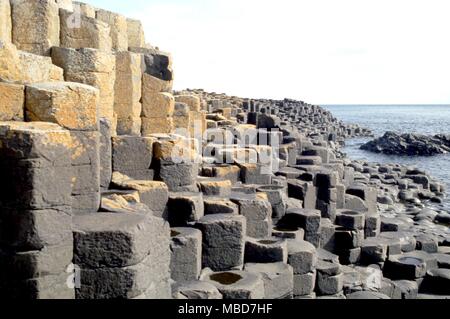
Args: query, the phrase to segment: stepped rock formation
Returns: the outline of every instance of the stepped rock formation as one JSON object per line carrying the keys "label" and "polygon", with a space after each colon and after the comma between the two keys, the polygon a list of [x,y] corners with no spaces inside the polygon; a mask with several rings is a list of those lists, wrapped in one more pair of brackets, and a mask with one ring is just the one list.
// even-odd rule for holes
{"label": "stepped rock formation", "polygon": [[369,131],[356,125],[345,125],[321,107],[290,99],[280,100],[247,99],[197,90],[174,92],[172,56],[146,44],[141,22],[70,0],[0,0],[0,176],[2,180],[0,195],[0,296],[5,299],[77,298],[82,299],[125,299],[174,298],[181,299],[320,298],[428,298],[435,295],[448,296],[448,256],[450,241],[448,213],[424,206],[431,201],[438,203],[444,194],[444,186],[418,169],[396,165],[380,165],[348,160],[340,150],[346,138],[371,135]]}

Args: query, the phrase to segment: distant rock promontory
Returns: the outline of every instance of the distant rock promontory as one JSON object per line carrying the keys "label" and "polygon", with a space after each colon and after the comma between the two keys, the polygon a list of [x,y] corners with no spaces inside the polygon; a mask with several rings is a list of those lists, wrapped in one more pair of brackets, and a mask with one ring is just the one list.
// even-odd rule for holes
{"label": "distant rock promontory", "polygon": [[361,149],[377,153],[381,153],[389,155],[427,156],[431,156],[439,154],[444,154],[450,152],[450,135],[438,134],[440,135],[431,136],[416,134],[400,134],[393,132],[386,132],[383,136],[367,143],[361,146]]}

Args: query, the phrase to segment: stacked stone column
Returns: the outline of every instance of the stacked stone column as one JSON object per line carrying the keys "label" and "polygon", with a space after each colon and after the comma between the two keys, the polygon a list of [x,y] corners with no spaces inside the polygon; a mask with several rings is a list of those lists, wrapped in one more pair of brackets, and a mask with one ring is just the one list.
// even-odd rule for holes
{"label": "stacked stone column", "polygon": [[0,0],[0,22],[1,20],[0,27],[0,39],[7,42],[11,42],[12,40],[12,29],[11,10],[10,1],[8,0]]}
{"label": "stacked stone column", "polygon": [[11,7],[13,30],[12,35],[13,43],[21,50],[40,55],[50,55],[50,49],[54,46],[60,46],[60,30],[59,7],[54,0],[39,0],[35,1],[21,0],[11,0]]}
{"label": "stacked stone column", "polygon": [[0,297],[8,299],[45,299],[49,298],[70,299],[74,298],[74,291],[68,268],[72,262],[73,250],[71,203],[71,149],[72,143],[69,131],[63,130],[57,124],[43,123],[0,122],[0,176],[5,182],[2,186],[0,201]]}
{"label": "stacked stone column", "polygon": [[105,118],[111,123],[111,127],[110,131],[112,136],[116,135],[117,117],[114,111],[114,100],[115,96],[114,92],[116,72],[116,64],[115,57],[112,53],[94,49],[85,48],[76,50],[71,48],[52,48],[52,57],[53,63],[64,69],[64,77],[66,81],[76,82],[90,85],[99,89],[99,107],[98,114],[99,118]]}
{"label": "stacked stone column", "polygon": [[147,136],[156,133],[172,133],[174,129],[173,117],[175,108],[175,100],[171,92],[172,88],[173,74],[171,67],[172,63],[171,56],[155,50],[147,49],[142,49],[132,48],[133,51],[143,54],[144,68],[144,72],[142,80],[142,135]]}
{"label": "stacked stone column", "polygon": [[162,219],[154,217],[149,214],[138,213],[134,214],[116,214],[100,213],[96,215],[84,215],[75,217],[74,246],[74,262],[81,268],[80,277],[80,287],[76,289],[77,299],[162,299],[170,297],[170,291],[168,282],[170,277],[169,227]]}
{"label": "stacked stone column", "polygon": [[35,121],[53,122],[60,125],[70,131],[73,139],[71,165],[72,163],[72,207],[74,213],[92,213],[98,211],[100,204],[100,188],[99,125],[97,113],[99,93],[97,89],[83,84],[67,82],[55,82],[30,85],[26,87],[26,112],[28,120]]}
{"label": "stacked stone column", "polygon": [[117,116],[117,131],[118,135],[126,135],[141,136],[141,125],[142,103],[141,105],[142,89],[143,59],[142,55],[126,51],[116,53],[116,80],[114,89],[115,95],[114,106],[114,110]]}
{"label": "stacked stone column", "polygon": [[112,49],[111,29],[108,23],[95,19],[95,17],[82,14],[78,17],[74,17],[74,12],[62,9],[60,9],[59,12],[60,24],[61,22],[60,31],[61,47],[78,49],[81,48],[92,48],[101,50],[109,53]]}
{"label": "stacked stone column", "polygon": [[199,160],[195,141],[181,137],[181,136],[174,137],[162,136],[154,143],[153,154],[153,159],[152,166],[155,170],[155,179],[165,182],[169,188],[170,191],[198,191],[196,183],[199,171]]}

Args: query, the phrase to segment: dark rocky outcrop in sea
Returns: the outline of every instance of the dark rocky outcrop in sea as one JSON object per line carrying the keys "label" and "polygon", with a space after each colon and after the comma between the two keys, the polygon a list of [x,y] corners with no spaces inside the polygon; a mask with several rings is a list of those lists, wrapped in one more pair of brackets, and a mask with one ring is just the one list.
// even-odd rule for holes
{"label": "dark rocky outcrop in sea", "polygon": [[380,137],[361,146],[361,149],[377,153],[381,153],[389,155],[425,156],[431,156],[439,154],[445,154],[450,152],[450,135],[441,134],[433,136],[429,136],[417,134],[400,134],[393,132],[386,132],[384,136]]}

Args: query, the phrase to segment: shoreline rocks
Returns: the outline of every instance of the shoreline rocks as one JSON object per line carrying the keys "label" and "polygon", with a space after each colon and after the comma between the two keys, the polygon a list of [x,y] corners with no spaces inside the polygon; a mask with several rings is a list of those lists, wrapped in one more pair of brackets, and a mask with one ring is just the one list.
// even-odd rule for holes
{"label": "shoreline rocks", "polygon": [[450,135],[441,134],[433,136],[428,136],[417,134],[400,134],[393,132],[386,132],[383,136],[367,143],[361,146],[361,149],[364,150],[376,153],[382,153],[388,155],[422,156],[431,156],[439,154],[447,154],[450,150]]}

